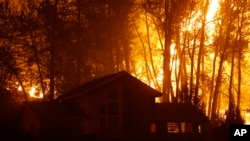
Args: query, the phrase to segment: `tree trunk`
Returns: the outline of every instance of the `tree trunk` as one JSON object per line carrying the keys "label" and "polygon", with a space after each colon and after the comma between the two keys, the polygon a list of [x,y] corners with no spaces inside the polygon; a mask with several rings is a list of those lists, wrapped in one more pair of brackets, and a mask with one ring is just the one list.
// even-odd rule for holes
{"label": "tree trunk", "polygon": [[194,97],[194,105],[196,105],[197,107],[199,100],[198,102],[198,97],[200,82],[201,68],[200,70],[201,64],[201,62],[203,57],[202,57],[204,50],[205,34],[205,29],[206,19],[207,11],[209,3],[209,2],[210,1],[206,0],[205,5],[203,11],[202,27],[201,28],[201,36],[199,50],[197,63],[196,80],[195,90]]}
{"label": "tree trunk", "polygon": [[[221,47],[223,48],[220,55],[220,62],[218,70],[218,74],[216,82],[216,86],[215,87],[213,100],[211,114],[211,119],[214,120],[215,120],[216,116],[218,100],[219,91],[220,83],[222,75],[222,70],[223,64],[225,60],[224,60],[226,56],[226,51],[229,45],[229,38],[230,32],[229,27],[230,27],[232,22],[230,20],[229,23],[225,26],[227,27],[226,32],[225,42]],[[220,34],[220,36],[224,36],[222,35]],[[225,38],[221,38],[219,39],[223,39]]]}
{"label": "tree trunk", "polygon": [[163,102],[171,102],[171,97],[170,97],[172,94],[171,88],[172,90],[171,78],[170,61],[170,48],[171,44],[172,30],[171,23],[172,25],[172,16],[171,16],[169,7],[170,5],[168,1],[166,0],[165,1],[165,43],[163,55],[163,89]]}
{"label": "tree trunk", "polygon": [[128,72],[130,72],[130,60],[129,62],[130,58],[130,50],[129,46],[125,37],[122,37],[122,44],[124,56],[125,66],[125,70]]}
{"label": "tree trunk", "polygon": [[213,96],[211,112],[211,119],[214,120],[215,120],[217,112],[217,107],[219,95],[219,90],[221,82],[222,72],[223,65],[224,61],[224,54],[221,54],[219,66],[218,65],[219,69],[218,67],[218,73],[216,81],[216,83]]}
{"label": "tree trunk", "polygon": [[195,52],[196,45],[197,35],[199,34],[197,34],[194,39],[193,41],[192,52],[190,54],[191,65],[190,68],[191,66],[190,79],[190,87],[188,99],[188,102],[191,102],[192,100],[194,89],[193,91],[194,79],[193,81],[194,75],[194,67],[195,69],[194,64],[195,58],[194,60]]}
{"label": "tree trunk", "polygon": [[24,87],[22,82],[21,79],[17,73],[15,73],[16,79],[17,77],[18,82],[20,85],[22,89],[25,102],[26,101],[28,101],[28,95],[25,89],[25,87]]}
{"label": "tree trunk", "polygon": [[235,46],[233,46],[231,61],[231,70],[230,74],[229,87],[229,97],[228,112],[227,119],[230,121],[232,121],[234,117],[234,106],[235,108],[234,102],[235,104],[234,99],[234,95],[233,91],[234,87],[233,81],[234,77],[234,67],[235,63],[234,65],[235,51]]}
{"label": "tree trunk", "polygon": [[49,95],[48,100],[53,100],[54,98],[54,91],[55,87],[54,89],[55,83],[55,79],[54,81],[55,75],[55,44],[53,40],[52,43],[50,47],[50,57],[51,55],[50,60],[50,69],[49,73],[50,71],[49,79],[50,77],[50,82],[49,87],[50,85],[50,91]]}
{"label": "tree trunk", "polygon": [[159,84],[156,79],[157,78],[157,74],[156,72],[153,58],[152,51],[150,36],[149,27],[148,21],[148,17],[147,10],[145,10],[146,24],[147,35],[147,39],[149,54],[150,62],[152,70],[153,76],[151,78],[153,79],[151,79],[156,87],[159,89],[160,88]]}
{"label": "tree trunk", "polygon": [[44,99],[45,96],[45,90],[44,86],[43,77],[41,69],[39,57],[38,50],[36,44],[35,37],[36,39],[37,35],[32,35],[36,33],[34,32],[36,31],[30,33],[30,34],[32,45],[32,49],[34,53],[35,61],[35,62],[37,66],[39,77],[41,87],[43,96]]}
{"label": "tree trunk", "polygon": [[213,94],[214,90],[214,85],[215,75],[216,61],[218,53],[218,45],[216,45],[214,56],[213,65],[212,74],[211,78],[212,77],[210,89],[210,93],[208,107],[208,116],[211,120],[211,113],[212,103],[214,95],[213,96],[214,92]]}
{"label": "tree trunk", "polygon": [[145,69],[146,71],[147,81],[150,82],[150,76],[152,76],[148,73],[150,73],[149,69],[148,65],[149,66],[148,64],[146,52],[145,45],[143,40],[137,28],[136,27],[135,25],[135,30],[139,38],[143,48],[143,54]]}
{"label": "tree trunk", "polygon": [[53,5],[49,0],[46,0],[48,11],[52,12],[51,13],[47,15],[48,21],[48,23],[47,23],[49,27],[48,26],[49,40],[50,45],[49,47],[50,55],[50,59],[49,68],[50,66],[49,73],[49,77],[50,81],[49,86],[50,87],[48,99],[50,101],[54,100],[55,88],[55,62],[56,44],[56,30],[57,30],[56,26],[57,22],[57,8],[58,0],[55,1]]}

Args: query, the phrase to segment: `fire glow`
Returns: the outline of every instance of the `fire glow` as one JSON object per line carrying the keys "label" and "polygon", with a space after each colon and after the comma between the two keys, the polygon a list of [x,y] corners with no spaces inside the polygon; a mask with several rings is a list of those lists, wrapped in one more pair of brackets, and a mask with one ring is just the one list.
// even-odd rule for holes
{"label": "fire glow", "polygon": [[250,125],[250,111],[247,111],[245,115],[245,119],[244,117],[245,120],[245,124],[247,125]]}
{"label": "fire glow", "polygon": [[32,86],[29,91],[29,96],[33,98],[38,98],[39,99],[43,98],[43,96],[42,92],[39,92],[39,94],[37,94],[37,87],[36,86]]}
{"label": "fire glow", "polygon": [[[136,43],[130,46],[133,50],[132,55],[134,60],[133,61],[132,71],[134,76],[151,86],[159,91],[162,91],[163,65],[163,54],[164,38],[156,31],[155,26],[152,22],[153,18],[148,15],[141,13],[139,18],[137,19],[139,24],[135,23],[134,25],[138,25],[139,26],[134,28],[137,29],[137,36],[141,39],[136,39]],[[215,17],[220,9],[220,0],[211,0],[208,9],[206,16],[206,35],[207,33],[206,45],[212,44],[214,40],[215,26]],[[172,42],[171,47],[170,55],[171,55],[170,61],[171,71],[171,76],[173,91],[175,91],[177,86],[176,81],[177,75],[180,70],[179,69],[180,61],[177,54],[176,43]],[[199,19],[202,13],[201,10],[198,10],[193,12],[188,24],[182,27],[181,32],[197,30],[201,29],[201,23]],[[27,86],[26,88],[30,98],[39,99],[43,99],[43,94],[40,90],[39,86]],[[219,114],[223,115],[228,106],[228,101],[224,99],[229,99],[225,96],[221,96],[219,106]],[[205,58],[206,68],[212,69],[212,60],[216,55],[212,52],[208,54],[209,58]],[[224,68],[227,74],[231,73],[230,72],[230,63],[225,62]],[[250,113],[241,113],[245,116],[246,124],[250,124]],[[186,72],[190,74],[190,64],[186,64]],[[147,30],[147,24],[145,23],[146,15],[149,22],[148,25],[149,30]],[[200,89],[199,94],[205,93],[205,95],[208,93],[201,90]],[[18,85],[18,91],[22,91],[22,87]],[[161,102],[161,99],[158,98],[154,101]],[[206,96],[204,100],[207,104],[208,100]],[[243,105],[241,106],[246,108],[247,104]],[[146,37],[149,33],[150,38]],[[210,72],[209,75],[213,75]],[[195,83],[195,78],[193,80]],[[179,47],[182,48],[182,46]],[[197,58],[194,59],[197,60]]]}
{"label": "fire glow", "polygon": [[[135,76],[152,87],[160,91],[162,90],[161,85],[162,87],[163,69],[163,51],[164,37],[159,36],[158,32],[153,28],[155,27],[152,23],[148,23],[149,27],[148,28],[145,22],[146,17],[142,13],[137,29],[137,35],[141,38],[137,40],[138,45],[135,45],[134,51],[135,50],[142,53],[135,53],[135,69],[134,76]],[[220,21],[216,21],[216,17],[220,10],[220,0],[211,0],[208,7],[206,17],[206,23],[205,27],[206,37],[205,46],[211,46],[214,41],[214,36],[216,33],[216,25]],[[176,86],[176,80],[179,69],[180,61],[177,55],[175,42],[172,42],[170,55],[171,53],[170,63],[171,61],[171,75],[172,87],[175,92]],[[193,17],[189,19],[188,25],[184,23],[182,27],[180,32],[185,32],[185,31],[192,32],[201,28],[201,21],[199,21],[200,17],[198,17],[202,15],[201,9],[196,11],[192,12]],[[212,70],[213,60],[216,54],[211,50],[204,59],[205,64],[206,64],[205,68],[209,76],[212,76]],[[221,94],[220,98],[218,105],[218,111],[221,116],[223,116],[228,107],[228,96],[225,94]],[[208,97],[209,92],[204,89],[202,91],[200,88],[199,93],[200,95],[204,95],[203,100],[207,107],[209,98]],[[230,75],[231,65],[229,62],[225,62],[223,66],[226,74]],[[151,47],[152,55],[153,60],[149,61],[150,57],[149,51],[144,48]],[[186,72],[190,74],[190,64],[186,63]],[[242,116],[246,118],[246,123],[250,123],[247,119],[249,115],[242,112]],[[148,21],[152,21],[152,17],[148,15],[147,16]],[[222,86],[223,91],[227,91],[226,86]],[[161,102],[161,99],[157,98],[154,102]],[[250,105],[245,104],[240,105],[245,108]],[[219,58],[215,61],[218,65]],[[149,33],[150,39],[146,39]],[[195,65],[197,62],[197,58],[195,58]],[[138,49],[138,46],[141,46],[141,49]],[[196,78],[193,78],[194,83]],[[196,41],[196,45],[199,41]],[[215,68],[219,68],[216,65]],[[244,100],[242,103],[246,103]],[[182,33],[179,35],[183,36]],[[155,74],[154,78],[152,76]],[[227,85],[226,83],[222,85]],[[149,30],[147,31],[147,27]],[[150,42],[147,41],[150,40]],[[179,47],[182,48],[182,46]],[[208,110],[208,108],[205,109]]]}
{"label": "fire glow", "polygon": [[[31,86],[30,88],[29,86],[28,93],[28,94],[30,98],[38,99],[42,99],[43,97],[43,95],[41,91],[38,93],[37,88],[38,90],[38,86]],[[18,86],[17,90],[19,91],[23,91],[22,87],[20,86]]]}
{"label": "fire glow", "polygon": [[[150,39],[145,39],[144,43],[138,43],[138,46],[148,46],[152,48],[152,56],[153,60],[151,60],[151,65],[150,63],[146,63],[144,62],[150,60],[150,54],[147,52],[151,52],[146,49],[141,49],[143,50],[134,49],[139,51],[140,52],[144,52],[142,57],[139,57],[139,53],[135,53],[137,54],[135,58],[136,62],[135,68],[136,72],[133,74],[138,78],[140,79],[144,82],[148,84],[152,87],[160,91],[162,90],[163,66],[163,51],[164,37],[160,37],[158,33],[154,28],[156,26],[151,23],[147,23],[149,27],[146,26],[145,19],[146,19],[145,15],[141,14],[141,17],[138,19],[142,19],[142,21],[139,21],[139,25],[137,34],[143,39],[144,36],[146,38],[148,33],[150,35]],[[178,74],[179,70],[180,61],[178,57],[177,56],[176,45],[173,41],[170,47],[170,53],[171,57],[170,58],[171,78],[173,90],[175,91],[176,87],[176,78],[177,78],[176,74]],[[219,0],[212,0],[208,9],[206,17],[207,24],[207,28],[206,32],[209,32],[210,41],[213,40],[212,37],[213,32],[215,32],[215,27],[212,21],[213,21],[215,16],[219,9]],[[194,29],[201,28],[201,24],[197,23],[198,19],[198,16],[201,16],[201,10],[198,10],[193,12],[193,16],[190,20],[189,24],[185,26],[182,27],[182,31],[190,31]],[[187,68],[188,73],[190,73],[190,64],[185,64],[187,65],[186,70]],[[148,21],[153,21],[152,16],[151,18],[148,14],[147,17]],[[148,74],[146,73],[151,73],[155,71],[156,72],[156,76],[152,77],[153,74]],[[160,102],[159,98],[155,101]],[[149,28],[148,31],[145,29]],[[145,45],[148,43],[150,45]],[[139,41],[142,42],[144,41]],[[195,82],[195,77],[194,80]]]}

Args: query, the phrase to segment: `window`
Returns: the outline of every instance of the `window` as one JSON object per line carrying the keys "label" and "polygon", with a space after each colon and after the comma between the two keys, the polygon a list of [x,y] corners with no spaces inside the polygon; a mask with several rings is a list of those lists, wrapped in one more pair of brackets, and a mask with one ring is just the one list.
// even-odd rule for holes
{"label": "window", "polygon": [[151,123],[150,126],[150,133],[156,133],[156,124],[155,123]]}
{"label": "window", "polygon": [[190,123],[182,122],[180,128],[181,126],[181,133],[192,133],[193,131],[193,127],[192,123]]}
{"label": "window", "polygon": [[170,122],[168,123],[167,124],[167,132],[170,133],[179,133],[179,123],[174,122]]}
{"label": "window", "polygon": [[202,132],[201,125],[198,125],[198,133],[201,133]]}
{"label": "window", "polygon": [[181,133],[185,133],[186,131],[186,124],[187,123],[183,122],[181,124]]}
{"label": "window", "polygon": [[193,127],[192,123],[186,123],[186,132],[188,133],[192,133],[193,131]]}
{"label": "window", "polygon": [[102,105],[100,105],[99,110],[100,118],[99,125],[100,130],[100,134],[107,137],[114,137],[119,136],[120,132],[119,123],[120,125],[120,105],[119,92],[116,88],[115,90],[109,91],[106,96],[107,96],[103,101]]}

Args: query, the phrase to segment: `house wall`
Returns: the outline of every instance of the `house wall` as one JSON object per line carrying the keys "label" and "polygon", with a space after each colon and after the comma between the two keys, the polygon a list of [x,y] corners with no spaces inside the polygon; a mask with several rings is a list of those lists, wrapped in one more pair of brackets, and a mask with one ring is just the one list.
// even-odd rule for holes
{"label": "house wall", "polygon": [[167,140],[173,140],[180,141],[178,140],[184,141],[188,141],[193,140],[191,141],[205,140],[205,133],[203,130],[203,124],[194,123],[188,122],[175,122],[160,120],[154,120],[156,121],[151,121],[149,126],[150,130],[147,131],[150,131],[146,134],[148,139]]}
{"label": "house wall", "polygon": [[84,94],[80,97],[73,100],[81,106],[84,111],[90,116],[90,120],[88,120],[84,126],[86,133],[91,135],[95,135],[102,138],[111,138],[115,139],[122,138],[122,139],[129,138],[140,138],[145,137],[145,134],[147,134],[149,129],[149,124],[147,119],[153,112],[155,104],[154,102],[155,98],[149,89],[144,85],[133,83],[129,80],[123,79],[125,80],[119,80],[111,85],[107,87],[100,88],[100,91],[95,91],[94,93]]}
{"label": "house wall", "polygon": [[40,132],[40,121],[39,119],[28,107],[24,106],[21,111],[19,117],[20,115],[19,120],[19,130],[24,133],[27,134],[34,136],[38,135]]}
{"label": "house wall", "polygon": [[19,116],[18,119],[19,126],[18,127],[20,132],[24,133],[23,134],[33,138],[34,139],[50,140],[57,139],[66,139],[64,140],[78,138],[83,134],[81,133],[82,127],[79,123],[83,122],[83,120],[68,119],[62,118],[45,118],[47,119],[40,118],[32,111],[27,107],[25,105],[24,107],[21,111]]}
{"label": "house wall", "polygon": [[124,113],[124,117],[123,122],[124,120],[124,127],[123,125],[124,131],[124,137],[127,138],[144,138],[147,133],[149,129],[147,119],[152,113],[154,105],[154,96],[147,91],[142,87],[141,86],[131,85],[128,83],[123,86],[125,86],[123,90],[123,105],[124,103],[123,109]]}
{"label": "house wall", "polygon": [[95,92],[90,94],[84,95],[76,100],[75,101],[90,117],[90,118],[84,125],[85,132],[89,135],[96,135],[97,137],[108,138],[118,138],[121,136],[122,130],[122,110],[121,105],[122,107],[121,100],[122,102],[121,95],[121,83],[117,83],[107,88],[104,88],[100,91]]}
{"label": "house wall", "polygon": [[63,119],[57,118],[59,119],[43,119],[41,123],[42,123],[41,125],[40,138],[43,140],[74,140],[78,139],[83,135],[82,132],[82,127],[80,123],[83,122],[82,120],[68,119],[61,118]]}

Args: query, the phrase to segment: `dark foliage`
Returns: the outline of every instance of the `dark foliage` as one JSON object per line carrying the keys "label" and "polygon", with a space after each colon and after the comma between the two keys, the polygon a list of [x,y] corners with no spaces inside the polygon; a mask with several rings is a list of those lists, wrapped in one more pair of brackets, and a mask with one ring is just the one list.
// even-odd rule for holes
{"label": "dark foliage", "polygon": [[7,137],[8,140],[8,136],[11,140],[13,136],[11,136],[14,132],[15,134],[14,127],[14,122],[17,111],[17,102],[16,104],[10,92],[6,89],[1,86],[0,87],[0,115],[1,113],[0,120],[0,135],[2,135],[1,138],[3,137]]}

